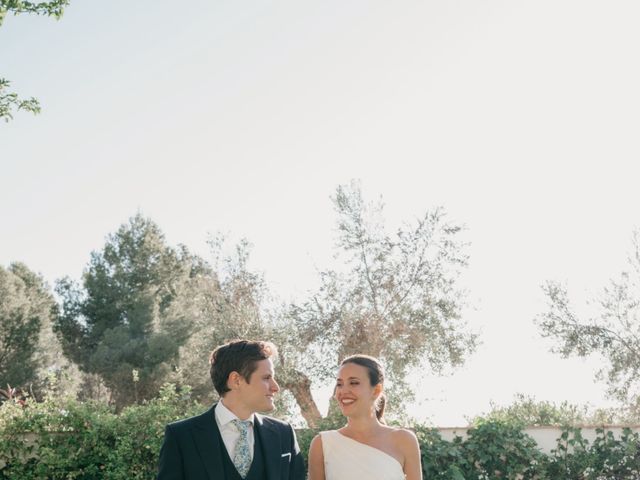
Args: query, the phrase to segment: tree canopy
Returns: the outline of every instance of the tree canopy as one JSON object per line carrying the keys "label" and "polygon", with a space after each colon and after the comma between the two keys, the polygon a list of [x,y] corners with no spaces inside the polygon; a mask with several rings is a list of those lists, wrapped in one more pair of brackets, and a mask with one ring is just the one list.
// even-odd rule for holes
{"label": "tree canopy", "polygon": [[445,213],[440,209],[428,212],[414,222],[405,224],[392,233],[385,230],[382,202],[366,203],[362,197],[359,183],[354,182],[337,188],[333,201],[337,217],[336,260],[342,267],[320,271],[321,286],[304,303],[291,305],[289,314],[296,326],[297,341],[288,343],[296,346],[295,352],[287,352],[289,386],[296,396],[307,421],[317,421],[317,409],[311,400],[309,377],[323,381],[332,376],[340,360],[353,353],[365,353],[381,358],[388,370],[388,389],[398,411],[413,392],[405,380],[409,371],[418,367],[440,372],[444,367],[460,365],[476,345],[476,334],[469,331],[460,314],[466,297],[458,283],[459,274],[468,261],[463,242],[458,238],[462,227],[445,222]]}
{"label": "tree canopy", "polygon": [[[398,417],[414,391],[405,378],[417,368],[438,372],[461,364],[476,345],[476,336],[461,317],[466,295],[459,285],[459,275],[468,264],[464,243],[460,238],[461,227],[447,222],[445,213],[437,208],[389,233],[384,224],[383,203],[365,203],[358,183],[338,187],[332,199],[337,215],[337,236],[334,266],[320,271],[320,288],[307,294],[301,301],[288,304],[272,298],[263,275],[249,268],[250,243],[239,241],[231,254],[223,253],[225,241],[220,235],[210,240],[212,258],[209,262],[191,253],[183,246],[169,247],[158,225],[138,213],[106,238],[103,249],[93,252],[80,281],[63,278],[55,284],[60,303],[53,322],[66,357],[77,365],[91,384],[83,392],[103,383],[118,408],[155,396],[164,381],[190,386],[198,399],[209,400],[212,392],[207,365],[208,354],[216,346],[237,337],[272,340],[279,348],[278,380],[286,394],[280,400],[288,414],[296,403],[309,426],[317,426],[322,416],[312,395],[312,386],[324,386],[333,376],[341,359],[353,353],[366,353],[380,358],[387,368],[386,392]],[[22,323],[25,338],[36,338],[40,322]],[[14,278],[10,277],[8,298],[19,301]]]}
{"label": "tree canopy", "polygon": [[476,425],[486,422],[498,422],[514,424],[522,427],[529,426],[574,426],[590,422],[591,417],[586,406],[579,406],[564,402],[558,404],[547,401],[539,401],[533,397],[522,394],[517,394],[513,403],[507,406],[499,406],[493,403],[489,413],[479,415],[473,418],[470,423]]}
{"label": "tree canopy", "polygon": [[49,350],[39,348],[42,331],[51,326],[51,317],[55,307],[55,301],[41,277],[29,270],[24,264],[14,263],[7,269],[0,267],[0,386],[25,386],[38,382],[42,376],[39,371],[41,367],[50,365]]}
{"label": "tree canopy", "polygon": [[93,253],[80,286],[67,278],[58,281],[56,289],[62,300],[62,309],[55,326],[62,339],[65,353],[86,372],[98,374],[113,394],[113,400],[120,406],[153,396],[169,374],[178,356],[179,348],[189,337],[193,323],[189,309],[180,300],[188,297],[187,293],[198,277],[209,273],[205,264],[182,247],[175,249],[168,246],[158,226],[138,213],[109,237],[102,251]]}
{"label": "tree canopy", "polygon": [[585,357],[598,354],[604,361],[604,365],[598,373],[598,379],[606,382],[609,394],[637,413],[640,407],[640,238],[637,231],[633,236],[633,250],[628,259],[628,270],[622,272],[617,279],[611,279],[598,296],[591,301],[595,314],[581,319],[576,313],[570,301],[567,287],[557,282],[549,281],[542,287],[548,301],[548,309],[536,318],[542,336],[553,339],[555,343],[552,350],[566,358],[572,356]]}
{"label": "tree canopy", "polygon": [[265,304],[265,299],[269,294],[263,275],[250,269],[248,265],[251,247],[247,240],[242,240],[234,246],[231,253],[224,253],[228,243],[224,235],[218,235],[211,238],[209,243],[212,258],[211,275],[198,277],[192,284],[189,296],[189,314],[193,324],[190,336],[180,349],[176,379],[181,384],[190,385],[198,398],[211,398],[212,388],[208,363],[209,354],[215,347],[236,338],[249,338],[274,340],[272,322]]}

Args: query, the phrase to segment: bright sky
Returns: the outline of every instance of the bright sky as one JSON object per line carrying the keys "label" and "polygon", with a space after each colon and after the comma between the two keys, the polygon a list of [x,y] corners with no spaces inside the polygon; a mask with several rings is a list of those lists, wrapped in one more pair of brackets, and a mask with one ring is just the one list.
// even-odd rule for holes
{"label": "bright sky", "polygon": [[576,301],[595,293],[624,267],[632,231],[638,224],[637,158],[640,121],[639,3],[635,1],[545,0],[533,1],[425,1],[327,0],[323,2],[199,0],[184,3],[112,0],[102,3],[73,1],[61,21],[27,16],[7,18],[0,30],[0,72],[22,96],[38,96],[44,108],[41,116],[19,113],[9,124],[0,124],[0,265],[20,260],[52,282],[65,274],[78,278],[92,251],[102,247],[105,236],[139,210],[157,221],[171,243],[181,243],[205,255],[207,233],[222,230],[254,242],[254,267],[264,271],[275,292],[288,299],[313,286],[315,266],[325,266],[330,258],[334,217],[329,197],[338,185],[358,177],[369,199],[383,194],[391,226],[441,204],[452,221],[466,224],[472,262],[465,280],[474,306],[465,316],[484,342],[465,367],[445,379],[418,379],[420,403],[412,413],[442,426],[465,424],[464,418],[488,410],[490,400],[508,405],[517,391],[545,400],[604,405],[604,386],[592,380],[598,361],[564,360],[550,353],[531,321],[546,305],[539,286],[547,279],[567,281]]}

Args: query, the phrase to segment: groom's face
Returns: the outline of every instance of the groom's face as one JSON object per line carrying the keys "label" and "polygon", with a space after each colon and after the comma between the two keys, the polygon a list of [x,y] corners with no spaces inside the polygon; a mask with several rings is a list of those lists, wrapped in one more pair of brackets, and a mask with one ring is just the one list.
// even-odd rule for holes
{"label": "groom's face", "polygon": [[246,408],[252,412],[267,412],[274,409],[274,395],[279,391],[279,387],[274,378],[274,368],[272,360],[269,358],[257,362],[257,368],[251,375],[248,382],[241,378],[240,383],[239,397]]}

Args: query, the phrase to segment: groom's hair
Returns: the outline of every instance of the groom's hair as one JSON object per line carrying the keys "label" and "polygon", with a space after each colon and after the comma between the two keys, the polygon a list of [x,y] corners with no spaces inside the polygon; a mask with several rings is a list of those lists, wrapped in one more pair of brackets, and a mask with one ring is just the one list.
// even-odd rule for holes
{"label": "groom's hair", "polygon": [[251,375],[257,368],[257,362],[267,359],[273,356],[277,355],[277,349],[271,342],[261,341],[239,340],[234,340],[216,348],[210,355],[210,374],[215,389],[221,397],[225,395],[230,390],[227,384],[229,376],[232,372],[236,372],[242,376],[246,382],[249,382]]}

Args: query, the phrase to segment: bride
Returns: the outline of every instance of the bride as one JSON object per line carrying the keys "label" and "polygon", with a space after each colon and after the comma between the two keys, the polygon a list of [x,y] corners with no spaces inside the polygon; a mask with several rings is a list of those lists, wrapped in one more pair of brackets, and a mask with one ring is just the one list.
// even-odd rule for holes
{"label": "bride", "polygon": [[347,418],[347,425],[338,430],[322,432],[313,439],[309,451],[309,480],[343,480],[353,478],[372,480],[422,480],[422,472],[419,445],[413,432],[404,429],[388,427],[383,420],[385,402],[383,391],[384,372],[381,364],[375,358],[365,355],[353,355],[343,360],[339,371],[335,389],[335,398],[342,412]]}

